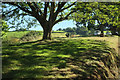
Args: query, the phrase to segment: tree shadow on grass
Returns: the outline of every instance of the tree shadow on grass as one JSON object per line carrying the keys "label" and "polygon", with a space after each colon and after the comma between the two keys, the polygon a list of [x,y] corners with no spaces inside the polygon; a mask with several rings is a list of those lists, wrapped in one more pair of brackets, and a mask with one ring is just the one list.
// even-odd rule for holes
{"label": "tree shadow on grass", "polygon": [[[93,79],[98,77],[102,79],[105,79],[104,75],[108,76],[105,69],[100,66],[100,60],[105,56],[109,55],[109,49],[111,49],[106,46],[105,42],[90,40],[65,40],[61,41],[48,41],[42,42],[38,41],[21,44],[18,45],[6,46],[3,47],[3,54],[2,58],[3,64],[3,78],[32,78],[52,78],[50,79],[57,78],[61,78],[82,79]],[[102,66],[105,63],[101,63]],[[106,74],[104,74],[105,71]]]}

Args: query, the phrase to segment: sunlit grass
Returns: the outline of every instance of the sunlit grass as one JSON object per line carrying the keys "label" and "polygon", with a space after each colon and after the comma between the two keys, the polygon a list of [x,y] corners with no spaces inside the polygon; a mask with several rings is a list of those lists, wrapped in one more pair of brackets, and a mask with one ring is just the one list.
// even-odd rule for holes
{"label": "sunlit grass", "polygon": [[[101,64],[102,66],[106,66],[101,63],[98,61],[106,56],[112,55],[110,49],[106,43],[107,42],[97,40],[83,39],[66,39],[68,40],[48,41],[40,41],[29,43],[20,44],[11,46],[3,46],[3,56],[2,54],[3,62],[3,78],[44,78],[73,78],[79,76],[80,76],[83,78],[88,77],[93,73],[96,68],[97,70],[97,66]],[[114,57],[112,60],[113,60],[114,63]],[[101,68],[100,66],[99,68]],[[100,74],[99,72],[98,74]],[[101,75],[103,75],[102,73]]]}
{"label": "sunlit grass", "polygon": [[26,34],[30,32],[31,31],[17,31],[13,32],[8,32],[6,33],[6,37],[9,38],[13,37],[20,38]]}

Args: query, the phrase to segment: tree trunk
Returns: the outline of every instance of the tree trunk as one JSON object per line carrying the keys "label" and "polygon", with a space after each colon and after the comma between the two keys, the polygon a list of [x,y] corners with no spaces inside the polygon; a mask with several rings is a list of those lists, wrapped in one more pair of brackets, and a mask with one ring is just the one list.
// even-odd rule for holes
{"label": "tree trunk", "polygon": [[112,35],[117,35],[116,30],[114,29],[111,30]]}
{"label": "tree trunk", "polygon": [[111,31],[112,35],[117,35],[116,30],[116,26],[111,26]]}
{"label": "tree trunk", "polygon": [[104,33],[105,32],[101,31],[100,37],[104,37]]}
{"label": "tree trunk", "polygon": [[[44,22],[39,20],[39,22],[41,25],[43,29],[43,35],[42,40],[51,40],[51,36],[52,26],[53,28],[52,21],[51,23],[46,21],[44,21]],[[39,18],[38,17],[38,19],[39,19]]]}
{"label": "tree trunk", "polygon": [[104,29],[103,25],[100,26],[100,30],[101,32],[100,37],[104,37]]}
{"label": "tree trunk", "polygon": [[52,28],[46,28],[44,29],[43,27],[43,39],[42,40],[48,39],[46,40],[51,40],[51,34]]}
{"label": "tree trunk", "polygon": [[120,36],[120,31],[118,31],[118,36]]}

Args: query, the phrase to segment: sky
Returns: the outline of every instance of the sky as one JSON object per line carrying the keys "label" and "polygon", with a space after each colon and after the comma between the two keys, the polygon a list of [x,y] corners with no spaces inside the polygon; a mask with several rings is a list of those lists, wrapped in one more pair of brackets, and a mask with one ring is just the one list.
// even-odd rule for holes
{"label": "sky", "polygon": [[63,29],[69,27],[76,27],[75,22],[72,21],[74,20],[67,20],[60,22],[53,27],[53,30],[56,30],[60,28]]}
{"label": "sky", "polygon": [[[61,22],[60,22],[55,25],[54,26],[52,30],[56,31],[57,30],[60,28],[63,29],[68,27],[72,27],[70,28],[75,27],[76,27],[75,22],[72,21],[74,20],[65,20]],[[33,30],[42,31],[42,27],[40,26],[36,26],[38,27],[33,27],[28,30]],[[15,29],[10,29],[10,31],[13,31]]]}
{"label": "sky", "polygon": [[[76,27],[75,22],[72,21],[74,20],[65,20],[61,22],[60,22],[55,25],[54,26],[52,30],[56,31],[56,30],[60,28],[63,29],[69,27]],[[39,26],[35,27],[37,28],[32,27],[34,28],[30,28],[30,30],[41,30],[43,29]]]}

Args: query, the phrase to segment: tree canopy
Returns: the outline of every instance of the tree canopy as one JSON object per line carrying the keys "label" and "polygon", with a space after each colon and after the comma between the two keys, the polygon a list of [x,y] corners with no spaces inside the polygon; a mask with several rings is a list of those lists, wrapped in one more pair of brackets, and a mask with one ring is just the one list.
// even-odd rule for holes
{"label": "tree canopy", "polygon": [[78,10],[74,15],[75,18],[73,19],[78,23],[83,24],[85,26],[87,22],[88,26],[89,27],[90,27],[89,24],[92,26],[91,28],[95,26],[91,24],[95,24],[95,22],[96,20],[99,26],[98,28],[102,33],[103,31],[105,28],[105,27],[109,27],[111,31],[114,31],[114,29],[116,33],[116,29],[120,26],[119,23],[119,22],[118,18],[120,14],[119,11],[120,5],[119,7],[120,2],[112,2],[114,3],[106,2],[102,3],[104,2],[88,2],[84,3],[82,2],[78,2],[76,5],[76,7]]}

